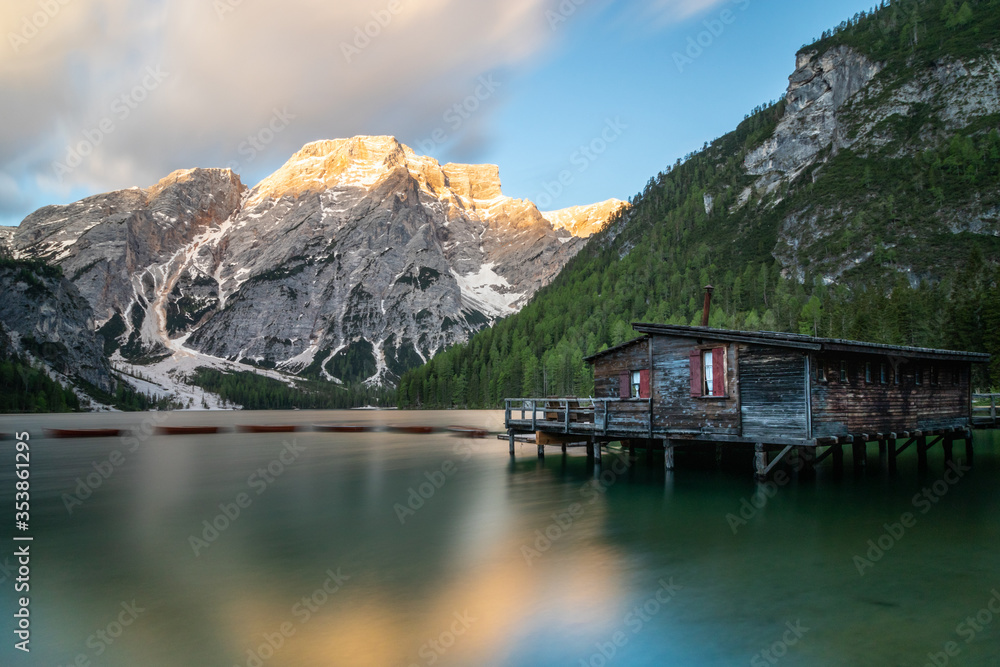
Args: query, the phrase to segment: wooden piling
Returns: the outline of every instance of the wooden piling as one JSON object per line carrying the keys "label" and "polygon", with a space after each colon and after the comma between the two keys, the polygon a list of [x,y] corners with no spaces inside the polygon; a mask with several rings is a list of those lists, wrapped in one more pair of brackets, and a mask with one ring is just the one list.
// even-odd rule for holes
{"label": "wooden piling", "polygon": [[952,435],[946,435],[943,441],[944,458],[946,463],[953,462],[953,444],[954,440]]}
{"label": "wooden piling", "polygon": [[674,450],[674,443],[670,440],[664,440],[664,450],[665,454],[664,459],[664,466],[666,471],[672,471],[675,469]]}
{"label": "wooden piling", "polygon": [[968,432],[965,437],[966,455],[966,465],[971,467],[973,465],[974,461],[973,440],[971,432]]}
{"label": "wooden piling", "polygon": [[843,445],[836,443],[831,446],[833,450],[832,457],[834,470],[835,474],[842,474],[844,465],[844,456]]}
{"label": "wooden piling", "polygon": [[896,439],[891,439],[887,441],[888,447],[888,470],[890,474],[895,474],[897,467],[897,452]]}
{"label": "wooden piling", "polygon": [[768,465],[768,455],[764,443],[755,443],[755,455],[754,459],[755,469],[755,478],[759,480],[764,480],[766,476],[765,472]]}
{"label": "wooden piling", "polygon": [[515,434],[513,430],[508,430],[509,442],[509,453],[511,457],[515,457]]}
{"label": "wooden piling", "polygon": [[601,444],[597,439],[593,440],[592,439],[595,462],[600,465],[602,459]]}
{"label": "wooden piling", "polygon": [[918,455],[918,470],[926,470],[928,466],[927,451],[927,437],[922,435],[917,439],[916,443]]}
{"label": "wooden piling", "polygon": [[865,469],[867,464],[867,442],[863,441],[863,438],[859,438],[860,441],[852,442],[852,449],[853,467],[855,471],[861,471]]}
{"label": "wooden piling", "polygon": [[879,456],[879,466],[881,470],[885,470],[887,468],[888,456],[888,444],[886,440],[881,440],[878,442]]}

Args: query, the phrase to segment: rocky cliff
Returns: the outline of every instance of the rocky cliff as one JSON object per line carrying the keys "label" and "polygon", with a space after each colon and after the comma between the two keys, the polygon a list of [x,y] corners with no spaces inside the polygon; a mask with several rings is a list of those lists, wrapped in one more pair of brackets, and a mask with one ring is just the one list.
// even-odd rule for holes
{"label": "rocky cliff", "polygon": [[123,357],[149,361],[185,350],[338,381],[391,382],[442,347],[466,339],[473,331],[516,311],[580,249],[587,235],[621,207],[615,201],[559,215],[557,228],[530,202],[503,196],[497,166],[444,164],[417,154],[391,137],[359,137],[308,144],[273,174],[248,191],[231,171],[204,169],[176,172],[153,187],[99,195],[68,206],[42,208],[23,221],[10,242],[19,256],[43,258],[60,265],[92,305],[105,335],[120,342]]}
{"label": "rocky cliff", "polygon": [[95,333],[93,316],[90,306],[73,284],[62,277],[57,269],[37,263],[2,260],[0,264],[0,327],[10,350],[22,357],[43,363],[51,370],[66,378],[79,378],[109,393],[113,388],[111,369],[103,354],[103,341]]}
{"label": "rocky cliff", "polygon": [[585,206],[576,206],[556,211],[546,212],[542,214],[557,230],[564,230],[575,236],[588,238],[602,229],[608,222],[628,209],[629,203],[614,199]]}

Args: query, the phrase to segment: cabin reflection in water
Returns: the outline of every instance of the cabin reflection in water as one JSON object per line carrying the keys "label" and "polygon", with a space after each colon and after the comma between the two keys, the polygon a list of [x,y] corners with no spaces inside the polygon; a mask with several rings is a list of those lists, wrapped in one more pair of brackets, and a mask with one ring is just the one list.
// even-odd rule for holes
{"label": "cabin reflection in water", "polygon": [[940,443],[950,460],[954,440],[965,440],[967,460],[972,460],[972,428],[997,426],[973,419],[971,386],[972,364],[989,362],[989,354],[885,345],[772,332],[748,332],[684,326],[633,324],[641,337],[587,358],[595,374],[595,398],[507,399],[505,418],[512,451],[518,434],[534,434],[541,454],[545,445],[587,442],[591,454],[599,458],[601,445],[619,440],[631,448],[664,449],[666,468],[673,469],[675,447],[754,446],[756,475],[767,476],[779,461],[794,453],[809,467],[831,455],[838,462],[846,444],[853,445],[855,465],[865,465],[867,443],[876,441],[888,467],[894,469],[897,454],[914,445],[923,465],[929,448]]}

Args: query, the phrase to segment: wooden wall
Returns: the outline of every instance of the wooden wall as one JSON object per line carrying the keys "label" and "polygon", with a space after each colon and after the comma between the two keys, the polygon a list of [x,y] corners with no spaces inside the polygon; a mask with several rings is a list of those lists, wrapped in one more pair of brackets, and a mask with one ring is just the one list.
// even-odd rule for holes
{"label": "wooden wall", "polygon": [[640,338],[596,360],[594,367],[595,379],[595,396],[602,398],[620,398],[619,379],[621,372],[630,372],[649,368],[648,345],[648,338]]}
{"label": "wooden wall", "polygon": [[[811,390],[813,437],[862,433],[925,430],[968,426],[970,410],[969,397],[970,367],[969,362],[953,362],[908,360],[880,355],[831,354],[814,356],[811,365],[822,364],[826,369],[826,381],[817,381],[814,370]],[[848,382],[840,382],[840,360],[848,361]],[[882,384],[880,378],[880,363],[886,363],[890,372],[887,384]],[[865,362],[872,362],[872,383],[865,381]],[[923,385],[915,385],[915,373],[918,367],[923,370]],[[931,367],[938,370],[938,382],[932,382]],[[892,372],[900,372],[900,384],[895,384]],[[952,381],[957,372],[957,385]]]}
{"label": "wooden wall", "polygon": [[[657,430],[679,430],[732,435],[740,435],[739,386],[737,379],[736,345],[731,343],[661,336],[652,338],[653,350],[652,395],[654,399],[654,425]],[[726,397],[691,397],[689,354],[693,348],[726,347]]]}
{"label": "wooden wall", "polygon": [[806,357],[801,350],[761,346],[754,344],[741,344],[738,350],[741,399],[742,433],[745,437],[766,440],[768,435],[786,438],[807,438]]}

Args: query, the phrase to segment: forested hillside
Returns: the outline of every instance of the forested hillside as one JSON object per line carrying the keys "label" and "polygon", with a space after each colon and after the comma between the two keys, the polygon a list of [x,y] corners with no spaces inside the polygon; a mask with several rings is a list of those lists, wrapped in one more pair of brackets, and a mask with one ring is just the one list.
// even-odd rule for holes
{"label": "forested hillside", "polygon": [[801,50],[795,78],[808,79],[807,65],[830,54],[876,73],[865,87],[837,109],[838,123],[829,144],[784,171],[753,171],[754,154],[768,139],[772,154],[803,119],[783,101],[753,111],[737,129],[655,177],[632,201],[633,209],[607,227],[521,311],[404,375],[399,388],[399,405],[427,407],[496,407],[508,396],[590,395],[594,382],[582,357],[634,337],[630,321],[699,324],[703,285],[716,286],[711,327],[788,331],[869,341],[992,352],[994,360],[976,379],[981,387],[1000,385],[1000,127],[992,68],[999,77],[1000,0],[904,0],[855,17]]}

